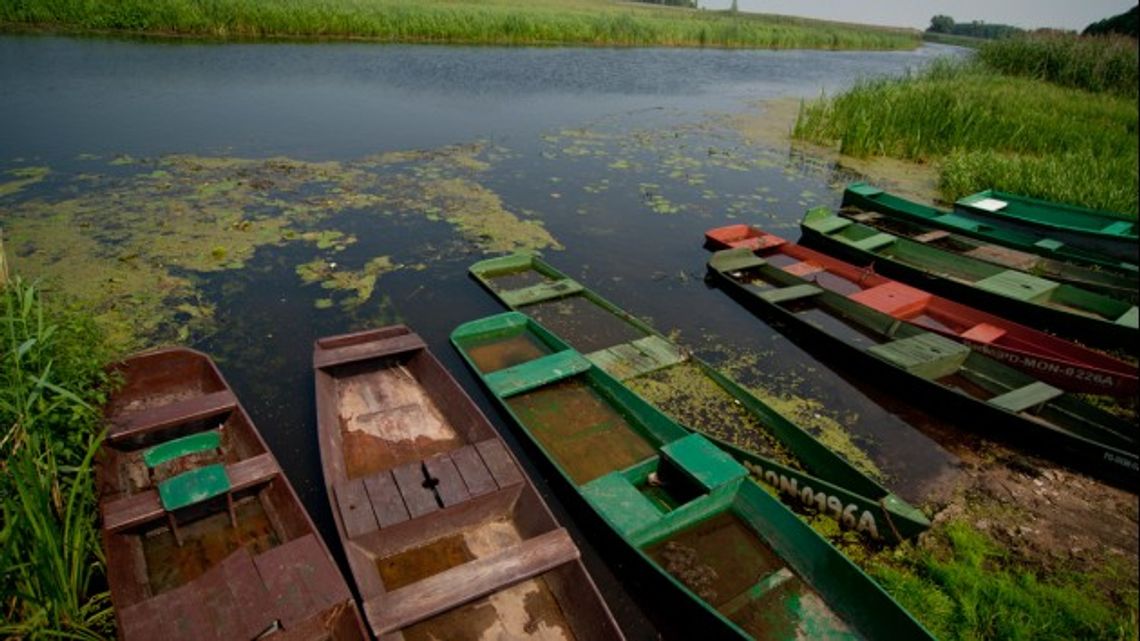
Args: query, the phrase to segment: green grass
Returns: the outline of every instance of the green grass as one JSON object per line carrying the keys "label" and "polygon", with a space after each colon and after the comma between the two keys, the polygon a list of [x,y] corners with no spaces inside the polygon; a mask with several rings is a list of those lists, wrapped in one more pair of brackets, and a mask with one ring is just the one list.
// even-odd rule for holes
{"label": "green grass", "polygon": [[1140,80],[1137,40],[1126,37],[1077,37],[1055,36],[1016,38],[990,42],[980,48],[978,56],[985,65],[1001,73],[1029,77],[1061,85],[1096,92],[1108,92],[1136,99]]}
{"label": "green grass", "polygon": [[106,588],[98,532],[92,461],[101,441],[99,409],[107,380],[102,368],[105,357],[99,333],[89,315],[64,307],[46,311],[37,288],[18,280],[0,286],[0,346],[0,423],[4,430],[0,440],[0,569],[0,638],[47,638],[102,639],[113,635],[113,617]]}
{"label": "green grass", "polygon": [[843,94],[803,105],[793,132],[793,137],[827,145],[838,143],[841,153],[859,157],[885,156],[939,165],[942,196],[949,201],[986,188],[1136,215],[1138,196],[1138,101],[1106,92],[1095,93],[1021,76],[1001,74],[978,62],[944,62],[937,63],[924,72],[903,77],[865,80]]}
{"label": "green grass", "polygon": [[39,26],[70,31],[120,32],[238,38],[292,37],[357,38],[381,41],[504,44],[646,45],[733,47],[862,49],[911,49],[920,43],[916,31],[755,14],[736,14],[620,3],[607,0],[229,0],[118,0],[110,3],[85,0],[8,0],[0,5],[0,24],[9,29]]}
{"label": "green grass", "polygon": [[976,49],[991,41],[981,38],[944,33],[927,32],[923,32],[922,37],[923,41]]}

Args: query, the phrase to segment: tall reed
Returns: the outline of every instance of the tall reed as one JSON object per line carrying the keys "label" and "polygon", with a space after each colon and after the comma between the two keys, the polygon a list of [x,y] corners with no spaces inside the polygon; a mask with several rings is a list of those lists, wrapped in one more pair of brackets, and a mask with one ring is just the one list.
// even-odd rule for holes
{"label": "tall reed", "polygon": [[1001,73],[1030,77],[1061,85],[1096,92],[1108,92],[1136,99],[1140,80],[1140,50],[1135,39],[1122,36],[1077,37],[1053,35],[1049,36],[1031,36],[988,42],[978,52],[979,59],[987,66]]}

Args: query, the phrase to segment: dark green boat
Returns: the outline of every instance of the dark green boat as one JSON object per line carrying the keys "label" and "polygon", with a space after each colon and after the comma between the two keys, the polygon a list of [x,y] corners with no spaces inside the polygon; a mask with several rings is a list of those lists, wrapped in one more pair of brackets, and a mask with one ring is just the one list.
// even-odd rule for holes
{"label": "dark green boat", "polygon": [[890,234],[839,216],[824,207],[807,211],[801,226],[801,243],[927,291],[1021,323],[1055,332],[1063,337],[1105,348],[1135,350],[1138,336],[1138,310],[1135,305],[1094,292],[957,254]]}
{"label": "dark green boat", "polygon": [[1093,267],[1111,272],[1125,279],[1125,283],[1135,290],[1137,277],[1140,272],[1136,260],[1121,260],[1105,256],[1101,252],[1090,251],[1068,244],[1048,234],[1045,230],[1031,231],[1016,230],[984,223],[959,214],[927,206],[904,199],[862,182],[857,182],[848,186],[843,195],[842,208],[852,207],[865,211],[875,211],[892,217],[920,223],[941,230],[963,235],[1052,259]]}
{"label": "dark green boat", "polygon": [[520,313],[510,312],[460,325],[450,339],[498,402],[606,527],[589,529],[596,542],[621,543],[653,584],[653,596],[702,638],[805,639],[930,639],[934,638],[908,613],[847,558],[749,478],[748,470],[699,434],[689,433],[576,351],[569,350],[544,328]]}
{"label": "dark green boat", "polygon": [[871,196],[863,196],[869,190],[863,183],[848,186],[844,194],[843,207],[839,213],[843,216],[885,232],[957,254],[1069,284],[1135,304],[1140,296],[1137,272],[1124,273],[1101,267],[1076,264],[1016,248],[1011,243],[999,244],[978,234],[969,235],[960,230],[953,230],[951,225],[938,226],[930,222],[944,216],[962,221],[963,226],[971,228],[989,227],[980,223],[966,221],[959,216],[905,200],[878,190]]}
{"label": "dark green boat", "polygon": [[891,389],[928,406],[934,412],[954,417],[990,438],[1012,440],[1134,492],[1140,463],[1137,454],[1137,427],[1015,369],[1006,366],[965,345],[873,309],[770,264],[747,249],[731,249],[714,253],[707,266],[716,283],[752,310],[776,322],[781,330],[802,342],[805,348],[855,369],[862,378],[892,385]]}
{"label": "dark green boat", "polygon": [[[531,254],[516,254],[478,262],[469,269],[473,276],[506,306],[521,311],[552,328],[571,347],[585,353],[587,359],[636,390],[648,387],[665,390],[669,400],[660,407],[680,423],[700,432],[734,456],[789,503],[827,516],[872,538],[893,542],[915,536],[930,527],[929,520],[918,510],[889,491],[808,433],[740,386],[645,324]],[[694,387],[707,394],[695,411],[686,401]],[[535,346],[520,342],[516,346],[523,355],[534,355]],[[673,377],[683,377],[687,384],[679,385]]]}
{"label": "dark green boat", "polygon": [[1129,216],[1045,201],[1000,191],[987,190],[959,199],[955,204],[955,210],[971,218],[1030,233],[1044,233],[1088,251],[1097,252],[1118,260],[1136,264],[1138,260],[1138,243],[1136,214]]}

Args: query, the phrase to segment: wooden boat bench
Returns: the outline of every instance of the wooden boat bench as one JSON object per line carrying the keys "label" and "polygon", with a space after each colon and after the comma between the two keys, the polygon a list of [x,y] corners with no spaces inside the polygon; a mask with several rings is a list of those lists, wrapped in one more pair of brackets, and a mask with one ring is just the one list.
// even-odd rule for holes
{"label": "wooden boat bench", "polygon": [[759,296],[766,301],[772,303],[780,303],[817,296],[823,292],[822,288],[809,284],[800,284],[769,290],[759,293]]}
{"label": "wooden boat bench", "polygon": [[490,439],[365,477],[350,480],[334,486],[335,502],[348,538],[356,538],[466,501],[474,497],[521,484],[523,480],[522,474],[498,439]]}
{"label": "wooden boat bench", "polygon": [[668,341],[656,335],[650,335],[633,341],[616,345],[584,355],[586,359],[620,380],[625,380],[674,365],[687,359],[687,355]]}
{"label": "wooden boat bench", "polygon": [[1132,306],[1131,308],[1114,321],[1115,324],[1127,327],[1137,328],[1140,320],[1140,313],[1137,306]]}
{"label": "wooden boat bench", "polygon": [[154,431],[171,427],[183,423],[201,420],[233,411],[237,406],[237,399],[229,389],[194,397],[190,399],[169,403],[148,409],[124,413],[110,417],[110,425],[107,438],[113,444]]}
{"label": "wooden boat bench", "polygon": [[502,398],[522,393],[586,371],[592,366],[591,362],[574,350],[564,350],[488,374],[484,379],[491,392]]}
{"label": "wooden boat bench", "polygon": [[869,347],[868,352],[917,376],[929,379],[935,379],[952,374],[959,369],[971,352],[969,347],[934,333],[925,332],[913,336]]}
{"label": "wooden boat bench", "polygon": [[802,261],[783,267],[782,270],[790,274],[807,279],[813,275],[826,271],[824,267],[816,263],[808,261]]}
{"label": "wooden boat bench", "polygon": [[[164,517],[167,512],[161,500],[159,490],[152,489],[134,494],[130,496],[105,503],[101,507],[104,528],[115,533]],[[267,453],[226,466],[224,472],[229,484],[229,492],[235,492],[267,482],[279,473],[279,469],[273,461],[271,455]]]}
{"label": "wooden boat bench", "polygon": [[1105,234],[1120,236],[1129,236],[1135,234],[1135,224],[1128,221],[1115,221],[1103,227],[1100,231]]}
{"label": "wooden boat bench", "polygon": [[1015,412],[1021,412],[1040,405],[1062,395],[1063,391],[1040,381],[1036,381],[1028,385],[1010,391],[987,400],[991,404]]}
{"label": "wooden boat bench", "polygon": [[859,240],[843,239],[847,244],[865,251],[874,252],[892,244],[897,240],[896,236],[884,232],[880,232]]}
{"label": "wooden boat bench", "polygon": [[1018,300],[1029,301],[1043,301],[1055,290],[1059,287],[1059,283],[1034,276],[1023,272],[1012,270],[1006,270],[976,282],[975,286],[980,289]]}
{"label": "wooden boat bench", "polygon": [[961,338],[977,343],[988,344],[993,342],[1007,333],[1005,329],[986,323],[980,323],[959,334]]}
{"label": "wooden boat bench", "polygon": [[889,282],[848,295],[849,299],[896,318],[907,318],[918,314],[933,300],[930,294],[895,281]]}
{"label": "wooden boat bench", "polygon": [[584,287],[572,279],[564,278],[556,281],[540,283],[526,287],[512,290],[497,293],[508,307],[517,307],[569,296],[583,291]]}
{"label": "wooden boat bench", "polygon": [[220,453],[221,445],[221,433],[216,430],[210,430],[167,441],[146,450],[143,455],[143,461],[148,469],[152,470],[164,464],[189,455],[215,450]]}
{"label": "wooden boat bench", "polygon": [[314,354],[314,367],[324,368],[393,355],[414,350],[426,348],[426,345],[418,335],[410,333],[401,334],[379,341],[372,341],[333,347],[325,347]]}

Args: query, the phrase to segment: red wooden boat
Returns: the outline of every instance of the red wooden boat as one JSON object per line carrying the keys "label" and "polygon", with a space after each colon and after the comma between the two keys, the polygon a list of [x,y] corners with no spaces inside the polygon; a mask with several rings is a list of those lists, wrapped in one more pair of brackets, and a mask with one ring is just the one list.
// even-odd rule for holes
{"label": "red wooden boat", "polygon": [[257,639],[267,641],[361,641],[368,639],[347,584],[276,460],[210,357],[190,349],[172,348],[132,356],[112,367],[125,381],[107,403],[108,432],[96,467],[109,586],[121,639],[145,641],[221,641]]}
{"label": "red wooden boat", "polygon": [[1138,392],[1137,366],[1046,333],[888,279],[869,269],[860,268],[781,238],[750,225],[736,224],[706,231],[706,244],[712,248],[748,248],[776,267],[806,279],[883,313],[967,344],[991,357],[1023,370],[1041,380],[1071,391],[1134,397]]}

